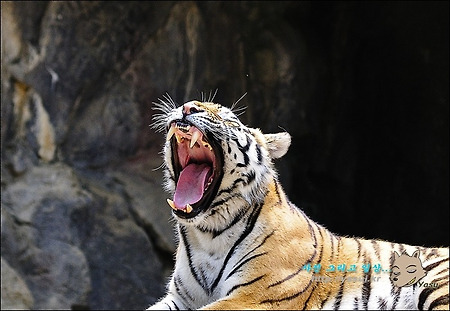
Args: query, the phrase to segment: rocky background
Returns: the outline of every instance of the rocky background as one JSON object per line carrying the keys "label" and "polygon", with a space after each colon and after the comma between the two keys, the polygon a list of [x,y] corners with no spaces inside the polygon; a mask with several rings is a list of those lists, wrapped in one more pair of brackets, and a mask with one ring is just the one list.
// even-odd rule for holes
{"label": "rocky background", "polygon": [[47,2],[2,2],[1,117],[1,308],[64,309],[143,309],[162,295],[171,267],[176,244],[170,212],[161,184],[160,153],[163,137],[151,131],[152,103],[168,94],[179,104],[217,91],[216,101],[229,106],[246,93],[239,105],[248,107],[241,118],[247,124],[271,132],[286,130],[294,136],[290,152],[277,163],[282,181],[291,199],[315,220],[337,233],[385,239],[419,245],[449,245],[449,13],[448,2],[159,2]]}

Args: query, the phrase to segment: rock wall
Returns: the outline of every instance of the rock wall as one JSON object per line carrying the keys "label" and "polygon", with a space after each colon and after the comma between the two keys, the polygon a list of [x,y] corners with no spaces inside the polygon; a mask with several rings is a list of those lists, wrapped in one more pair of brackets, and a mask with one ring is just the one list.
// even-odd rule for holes
{"label": "rock wall", "polygon": [[11,2],[1,1],[2,40],[1,167],[2,309],[143,309],[161,296],[172,266],[176,244],[170,212],[161,184],[160,153],[163,137],[151,131],[152,103],[168,94],[178,103],[217,92],[216,101],[229,106],[246,93],[240,104],[248,107],[241,118],[246,123],[269,132],[285,129],[293,135],[293,143],[287,156],[277,162],[282,181],[292,201],[303,208],[307,214],[337,233],[387,239],[418,245],[448,245],[448,191],[449,187],[448,152],[449,79],[448,70],[448,2],[369,3],[349,2],[94,2]]}

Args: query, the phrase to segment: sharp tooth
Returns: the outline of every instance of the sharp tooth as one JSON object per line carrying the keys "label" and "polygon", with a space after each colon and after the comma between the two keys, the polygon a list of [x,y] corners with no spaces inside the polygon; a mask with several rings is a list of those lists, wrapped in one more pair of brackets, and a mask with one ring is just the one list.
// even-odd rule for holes
{"label": "sharp tooth", "polygon": [[178,133],[175,133],[175,138],[176,136],[177,143],[181,143],[183,138],[182,136],[178,135]]}
{"label": "sharp tooth", "polygon": [[166,139],[168,142],[176,131],[176,129],[174,125],[172,125],[167,134],[167,137]]}
{"label": "sharp tooth", "polygon": [[186,213],[188,213],[192,212],[193,208],[192,207],[190,204],[187,204],[186,207]]}
{"label": "sharp tooth", "polygon": [[203,143],[204,147],[208,148],[211,152],[213,149],[212,148],[208,143],[204,142]]}
{"label": "sharp tooth", "polygon": [[177,208],[175,206],[173,201],[169,199],[167,199],[167,202],[172,209],[177,210]]}
{"label": "sharp tooth", "polygon": [[195,131],[192,135],[190,144],[190,148],[194,148],[193,147],[197,141],[200,136],[200,132],[199,131]]}

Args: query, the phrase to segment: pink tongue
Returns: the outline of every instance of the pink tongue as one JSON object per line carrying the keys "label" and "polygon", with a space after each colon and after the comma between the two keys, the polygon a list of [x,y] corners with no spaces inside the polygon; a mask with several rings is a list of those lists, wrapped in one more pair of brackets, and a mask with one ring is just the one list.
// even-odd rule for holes
{"label": "pink tongue", "polygon": [[197,202],[202,198],[204,191],[205,181],[209,174],[211,167],[206,164],[197,164],[191,163],[183,169],[179,177],[174,197],[175,208],[185,210],[187,204],[193,204]]}

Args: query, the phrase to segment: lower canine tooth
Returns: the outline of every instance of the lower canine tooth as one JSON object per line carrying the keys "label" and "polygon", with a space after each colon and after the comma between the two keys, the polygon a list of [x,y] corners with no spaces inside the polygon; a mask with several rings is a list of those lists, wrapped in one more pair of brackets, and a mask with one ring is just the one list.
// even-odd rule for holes
{"label": "lower canine tooth", "polygon": [[175,206],[173,201],[169,199],[167,199],[167,202],[172,209],[177,210],[177,208]]}
{"label": "lower canine tooth", "polygon": [[186,212],[188,213],[192,212],[193,209],[191,205],[189,204],[187,204],[186,207]]}

